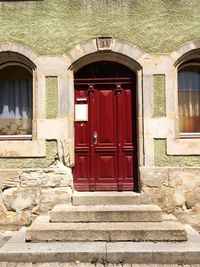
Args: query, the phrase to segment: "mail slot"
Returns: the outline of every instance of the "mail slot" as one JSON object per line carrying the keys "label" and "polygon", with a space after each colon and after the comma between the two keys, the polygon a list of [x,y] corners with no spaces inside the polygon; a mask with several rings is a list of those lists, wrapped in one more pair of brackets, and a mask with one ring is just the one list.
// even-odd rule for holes
{"label": "mail slot", "polygon": [[87,101],[87,98],[76,98],[76,101],[79,102],[83,102]]}

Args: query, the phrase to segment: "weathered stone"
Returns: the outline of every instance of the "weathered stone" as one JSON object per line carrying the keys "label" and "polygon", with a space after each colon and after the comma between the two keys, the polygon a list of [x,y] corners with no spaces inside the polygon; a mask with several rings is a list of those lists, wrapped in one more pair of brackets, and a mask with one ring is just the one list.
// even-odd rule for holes
{"label": "weathered stone", "polygon": [[184,207],[185,205],[185,199],[184,195],[178,192],[175,192],[174,197],[175,202],[176,206]]}
{"label": "weathered stone", "polygon": [[126,192],[115,192],[113,191],[108,193],[106,192],[78,192],[74,191],[73,194],[73,205],[77,206],[82,205],[113,205],[136,205],[144,203],[146,204],[147,198],[144,193]]}
{"label": "weathered stone", "polygon": [[200,179],[199,181],[200,173],[200,169],[198,168],[170,168],[169,171],[169,186],[177,188],[178,187],[186,188],[191,187],[199,187],[200,185]]}
{"label": "weathered stone", "polygon": [[3,191],[3,201],[8,210],[20,211],[23,210],[27,209],[31,209],[35,206],[39,204],[40,198],[40,192],[38,188],[32,187],[34,188],[11,188]]}
{"label": "weathered stone", "polygon": [[52,211],[50,212],[50,216],[51,222],[138,222],[149,222],[162,221],[162,213],[160,208],[156,205],[105,205],[77,206],[61,204],[54,207]]}
{"label": "weathered stone", "polygon": [[191,207],[195,206],[195,204],[200,202],[200,188],[193,188],[192,191],[189,191],[185,193],[186,203],[187,208],[193,208]]}
{"label": "weathered stone", "polygon": [[200,214],[191,210],[186,210],[188,211],[179,211],[176,213],[176,217],[183,223],[192,225],[193,226],[197,226],[197,228],[199,227],[200,223]]}
{"label": "weathered stone", "polygon": [[41,187],[55,187],[70,186],[71,184],[71,176],[67,173],[61,173],[59,170],[55,169],[51,168],[53,169],[35,170],[27,170],[22,173],[21,178],[21,186],[24,187],[36,187],[34,186]]}
{"label": "weathered stone", "polygon": [[152,202],[159,205],[162,209],[164,211],[168,213],[170,213],[174,211],[176,206],[174,198],[174,194],[175,190],[170,188],[164,188],[158,189],[160,188],[154,188],[144,187],[143,189],[145,193],[149,194],[151,197]]}
{"label": "weathered stone", "polygon": [[[148,168],[144,167],[146,168],[141,168],[142,183],[143,185],[142,190],[150,197],[152,202],[159,205],[162,209],[164,211],[168,213],[172,213],[175,215],[181,213],[181,218],[184,218],[184,222],[189,223],[196,224],[200,225],[200,219],[198,219],[198,215],[199,211],[198,203],[200,203],[200,168],[195,168],[191,167],[187,168],[152,168]],[[190,216],[188,212],[191,210],[193,212],[192,217],[187,220],[187,216]],[[162,179],[164,175],[168,182]]]}
{"label": "weathered stone", "polygon": [[6,212],[1,213],[0,220],[0,229],[18,230],[22,226],[27,226],[31,224],[31,214],[27,212],[18,213],[10,211],[6,211]]}
{"label": "weathered stone", "polygon": [[186,232],[184,226],[179,223],[175,222],[129,222],[89,223],[51,223],[48,216],[39,216],[28,229],[26,237],[27,240],[38,241],[106,241],[183,241],[187,240]]}
{"label": "weathered stone", "polygon": [[178,220],[174,215],[166,213],[164,213],[162,214],[163,220],[164,221],[178,221]]}
{"label": "weathered stone", "polygon": [[193,209],[193,211],[197,211],[200,215],[200,203],[199,203],[195,204],[195,205]]}
{"label": "weathered stone", "polygon": [[51,188],[47,189],[42,189],[41,192],[41,199],[40,204],[39,211],[42,212],[50,210],[56,205],[60,204],[64,204],[71,203],[71,198],[70,193],[71,193],[69,188]]}
{"label": "weathered stone", "polygon": [[154,187],[161,188],[161,186],[168,186],[168,169],[166,168],[141,168],[141,182],[143,186],[150,187]]}
{"label": "weathered stone", "polygon": [[20,177],[19,179],[20,174],[20,170],[16,169],[10,170],[11,169],[6,170],[6,169],[4,170],[0,170],[0,189],[3,189],[11,187],[16,187],[20,185]]}
{"label": "weathered stone", "polygon": [[3,202],[2,195],[2,193],[0,189],[0,213],[3,212],[7,211],[6,210],[6,208]]}

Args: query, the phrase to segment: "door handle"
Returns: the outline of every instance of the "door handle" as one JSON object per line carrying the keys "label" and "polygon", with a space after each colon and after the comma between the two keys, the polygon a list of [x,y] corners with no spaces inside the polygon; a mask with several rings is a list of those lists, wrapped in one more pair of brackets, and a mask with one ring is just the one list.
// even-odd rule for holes
{"label": "door handle", "polygon": [[93,143],[96,144],[97,144],[97,140],[98,138],[96,130],[93,135]]}

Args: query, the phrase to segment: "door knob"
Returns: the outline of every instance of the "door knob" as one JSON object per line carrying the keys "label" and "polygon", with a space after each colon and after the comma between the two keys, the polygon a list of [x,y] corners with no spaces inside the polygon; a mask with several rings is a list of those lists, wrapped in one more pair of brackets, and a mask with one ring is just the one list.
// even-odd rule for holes
{"label": "door knob", "polygon": [[97,144],[97,140],[98,136],[97,138],[97,132],[95,131],[93,135],[93,143],[96,144]]}

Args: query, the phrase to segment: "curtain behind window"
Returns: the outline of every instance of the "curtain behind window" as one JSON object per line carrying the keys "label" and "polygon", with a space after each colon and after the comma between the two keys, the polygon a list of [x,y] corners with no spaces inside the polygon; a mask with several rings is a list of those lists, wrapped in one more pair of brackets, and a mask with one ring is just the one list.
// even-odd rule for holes
{"label": "curtain behind window", "polygon": [[178,73],[178,96],[179,110],[180,132],[185,133],[190,133],[194,132],[195,133],[199,132],[200,134],[200,65],[197,63],[190,63],[192,64],[188,64],[180,69]]}
{"label": "curtain behind window", "polygon": [[24,135],[31,134],[32,130],[32,79],[20,80],[15,80],[13,79],[9,80],[3,79],[5,80],[0,80],[0,135]]}

